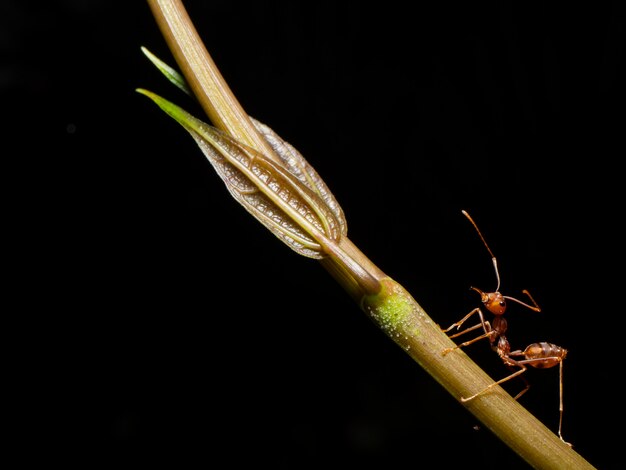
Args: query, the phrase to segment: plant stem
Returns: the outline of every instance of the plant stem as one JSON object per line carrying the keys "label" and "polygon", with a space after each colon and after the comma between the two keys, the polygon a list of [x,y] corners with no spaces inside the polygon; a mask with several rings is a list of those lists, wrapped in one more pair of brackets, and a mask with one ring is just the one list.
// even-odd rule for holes
{"label": "plant stem", "polygon": [[180,0],[166,1],[150,1],[148,3],[160,29],[176,61],[194,94],[214,126],[229,133],[239,141],[256,149],[267,156],[277,159],[272,149],[256,130],[251,121],[231,91],[199,37],[197,32],[185,8]]}
{"label": "plant stem", "polygon": [[[345,237],[338,245],[341,255],[321,262],[379,328],[421,366],[457,400],[472,395],[493,383],[492,379],[459,348],[444,357],[442,351],[455,345],[402,286],[387,276]],[[268,156],[276,159],[270,147],[259,134],[227,85],[206,49],[180,0],[147,0],[152,12],[182,72],[213,125],[229,133],[239,141],[247,144]],[[554,434],[500,387],[496,386],[489,392],[463,404],[472,414],[535,469],[594,469],[592,465]],[[351,270],[352,262],[359,267],[357,275]]]}

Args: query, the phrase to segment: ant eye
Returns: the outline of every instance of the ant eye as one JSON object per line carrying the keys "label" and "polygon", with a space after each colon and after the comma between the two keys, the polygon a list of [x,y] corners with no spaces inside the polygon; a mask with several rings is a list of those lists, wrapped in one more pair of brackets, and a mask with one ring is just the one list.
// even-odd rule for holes
{"label": "ant eye", "polygon": [[506,302],[504,301],[500,301],[499,305],[502,307],[505,307],[506,306]]}

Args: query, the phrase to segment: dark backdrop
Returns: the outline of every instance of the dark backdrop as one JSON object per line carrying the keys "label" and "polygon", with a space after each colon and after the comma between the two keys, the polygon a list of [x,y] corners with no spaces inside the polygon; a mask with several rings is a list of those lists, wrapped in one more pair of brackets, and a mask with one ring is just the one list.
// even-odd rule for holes
{"label": "dark backdrop", "polygon": [[[478,424],[471,415],[374,326],[317,262],[297,256],[236,204],[188,135],[134,88],[149,88],[200,116],[197,106],[164,79],[140,52],[141,45],[175,65],[145,2],[1,2],[0,21],[3,178],[5,186],[7,274],[4,326],[3,389],[13,392],[5,402],[12,447],[26,463],[40,459],[70,468],[171,466],[231,467],[242,464],[294,469],[340,466],[351,468],[421,466],[421,458],[440,460],[436,468],[526,468],[526,464]],[[326,181],[347,214],[350,239],[387,273],[405,286],[436,322],[447,326],[479,304],[471,284],[491,291],[496,283],[489,255],[460,209],[472,213],[500,262],[503,293],[516,296],[528,288],[543,308],[542,314],[511,306],[509,338],[514,348],[545,340],[566,347],[564,436],[598,469],[617,468],[621,402],[622,293],[622,158],[624,154],[624,6],[619,1],[577,6],[526,4],[410,6],[402,2],[354,3],[188,1],[184,2],[209,51],[244,108],[300,150]],[[558,423],[558,369],[528,371],[531,388],[521,402],[554,431]],[[508,373],[487,344],[476,343],[467,352],[496,379]]]}

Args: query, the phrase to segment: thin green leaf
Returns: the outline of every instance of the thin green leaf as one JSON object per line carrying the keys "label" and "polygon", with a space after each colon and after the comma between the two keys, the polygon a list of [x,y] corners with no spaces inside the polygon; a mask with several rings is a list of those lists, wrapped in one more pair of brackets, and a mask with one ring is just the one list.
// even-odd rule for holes
{"label": "thin green leaf", "polygon": [[184,92],[190,96],[193,96],[192,92],[185,79],[179,72],[158,58],[146,48],[142,46],[141,50],[147,57],[168,80]]}

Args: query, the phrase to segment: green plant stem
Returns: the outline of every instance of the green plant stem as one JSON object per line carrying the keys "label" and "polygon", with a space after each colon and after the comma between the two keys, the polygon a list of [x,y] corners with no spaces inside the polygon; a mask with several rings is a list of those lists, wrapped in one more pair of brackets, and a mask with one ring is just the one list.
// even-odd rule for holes
{"label": "green plant stem", "polygon": [[[460,349],[443,356],[442,351],[455,345],[402,286],[387,276],[345,237],[337,248],[340,255],[321,261],[330,273],[380,329],[421,366],[457,400],[472,395],[493,383],[492,379]],[[177,0],[147,0],[159,27],[182,72],[213,125],[229,133],[238,140],[251,146],[271,158],[276,158],[269,146],[259,134],[225,82],[198,35],[181,1]],[[468,402],[462,403],[473,415],[530,465],[538,469],[594,469],[592,465],[560,439],[500,387],[496,386],[486,393]],[[433,456],[433,461],[437,461],[441,456]]]}

